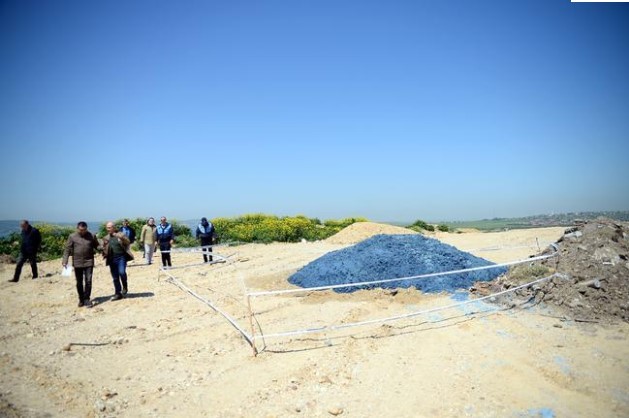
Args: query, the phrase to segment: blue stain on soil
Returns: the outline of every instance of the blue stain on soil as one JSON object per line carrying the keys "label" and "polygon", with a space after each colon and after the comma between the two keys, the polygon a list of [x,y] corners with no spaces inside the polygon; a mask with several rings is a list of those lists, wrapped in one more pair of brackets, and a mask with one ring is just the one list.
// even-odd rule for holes
{"label": "blue stain on soil", "polygon": [[450,298],[451,299],[458,302],[461,302],[469,300],[469,293],[464,291],[457,291],[451,295]]}
{"label": "blue stain on soil", "polygon": [[[353,246],[329,253],[310,263],[288,278],[289,283],[305,288],[350,283],[400,278],[490,265],[494,263],[457,249],[440,241],[420,235],[376,235]],[[490,269],[425,278],[335,289],[338,293],[349,293],[360,289],[381,288],[389,289],[414,287],[424,292],[454,292],[460,289],[467,289],[476,281],[491,281],[507,271],[504,266]]]}
{"label": "blue stain on soil", "polygon": [[459,311],[466,315],[475,314],[481,312],[492,311],[496,311],[496,306],[487,303],[482,300],[471,300],[470,297],[470,292],[462,290],[456,290],[449,298],[455,302],[466,302],[471,301],[471,303],[466,304],[458,306]]}
{"label": "blue stain on soil", "polygon": [[428,320],[431,322],[438,322],[443,320],[444,318],[441,314],[437,313],[430,313],[428,316]]}
{"label": "blue stain on soil", "polygon": [[519,414],[520,417],[528,417],[549,418],[555,418],[555,414],[553,410],[549,408],[536,408],[534,409],[529,409],[526,414]]}
{"label": "blue stain on soil", "polygon": [[616,399],[619,403],[623,404],[627,407],[629,407],[629,393],[625,390],[627,389],[616,388],[612,388],[610,391],[614,399]]}
{"label": "blue stain on soil", "polygon": [[497,330],[496,333],[498,335],[505,338],[512,338],[513,336],[513,335],[503,330]]}
{"label": "blue stain on soil", "polygon": [[564,357],[556,355],[556,356],[552,357],[555,363],[560,369],[563,374],[568,375],[571,373],[570,365],[569,365],[568,361]]}

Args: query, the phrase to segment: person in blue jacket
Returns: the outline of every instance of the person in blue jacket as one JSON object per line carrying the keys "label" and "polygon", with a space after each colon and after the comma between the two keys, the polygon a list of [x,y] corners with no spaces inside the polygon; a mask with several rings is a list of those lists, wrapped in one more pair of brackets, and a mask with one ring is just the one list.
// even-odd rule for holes
{"label": "person in blue jacket", "polygon": [[156,229],[157,240],[160,248],[162,263],[163,267],[169,266],[168,267],[172,266],[171,257],[170,251],[175,238],[172,226],[167,221],[166,217],[162,216],[160,219],[160,223]]}
{"label": "person in blue jacket", "polygon": [[204,262],[212,262],[213,258],[211,254],[212,252],[212,246],[214,242],[215,232],[215,228],[213,224],[207,220],[207,218],[203,217],[200,223],[197,227],[196,232],[196,238],[200,240],[200,244],[203,248],[202,249]]}
{"label": "person in blue jacket", "polygon": [[134,229],[130,226],[128,218],[123,220],[123,225],[120,229],[120,233],[121,231],[129,240],[131,244],[133,244],[135,240],[135,233]]}

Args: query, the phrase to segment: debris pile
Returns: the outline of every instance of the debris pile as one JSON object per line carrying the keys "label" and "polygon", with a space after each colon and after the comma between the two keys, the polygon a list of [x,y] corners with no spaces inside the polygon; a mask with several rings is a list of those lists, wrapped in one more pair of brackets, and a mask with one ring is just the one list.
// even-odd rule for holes
{"label": "debris pile", "polygon": [[605,322],[620,319],[629,322],[629,230],[627,224],[604,218],[598,218],[567,229],[555,245],[559,252],[559,257],[547,259],[537,265],[523,265],[512,268],[508,274],[491,283],[476,283],[470,290],[481,296],[494,293],[556,273],[552,279],[516,292],[521,301],[542,302],[556,308],[567,318],[579,321],[596,322]]}
{"label": "debris pile", "polygon": [[[304,288],[350,283],[401,278],[431,273],[465,269],[494,264],[488,261],[457,249],[440,241],[417,234],[385,235],[380,233],[353,246],[329,253],[303,267],[289,278],[290,283]],[[414,287],[425,292],[452,292],[458,289],[467,288],[476,281],[490,281],[507,271],[505,267],[402,281],[395,281],[378,284],[336,289],[340,294],[368,288],[403,288]]]}

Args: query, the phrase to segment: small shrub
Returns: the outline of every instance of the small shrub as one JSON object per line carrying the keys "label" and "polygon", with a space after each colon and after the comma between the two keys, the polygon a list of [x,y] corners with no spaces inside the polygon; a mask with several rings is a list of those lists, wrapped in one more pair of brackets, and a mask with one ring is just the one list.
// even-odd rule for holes
{"label": "small shrub", "polygon": [[414,223],[409,226],[409,228],[415,227],[421,229],[425,230],[429,226],[425,221],[421,220],[416,220]]}
{"label": "small shrub", "polygon": [[526,283],[545,276],[549,274],[550,270],[549,268],[543,265],[535,264],[537,265],[518,265],[511,268],[509,274],[510,279],[517,283]]}
{"label": "small shrub", "polygon": [[68,227],[64,227],[47,224],[38,224],[34,226],[38,228],[42,237],[42,242],[41,249],[38,256],[43,260],[49,260],[58,258],[62,256],[65,248],[65,245],[70,234],[74,233],[76,228]]}
{"label": "small shrub", "polygon": [[19,255],[20,249],[21,240],[20,233],[16,232],[12,232],[7,236],[0,239],[0,254],[4,254],[9,255],[14,259]]}
{"label": "small shrub", "polygon": [[178,247],[184,247],[186,248],[199,246],[199,242],[196,238],[189,234],[187,235],[183,235],[175,236],[175,246]]}
{"label": "small shrub", "polygon": [[414,223],[409,226],[405,227],[412,230],[413,230],[417,232],[428,231],[433,231],[435,230],[434,226],[429,224],[422,220],[416,220]]}

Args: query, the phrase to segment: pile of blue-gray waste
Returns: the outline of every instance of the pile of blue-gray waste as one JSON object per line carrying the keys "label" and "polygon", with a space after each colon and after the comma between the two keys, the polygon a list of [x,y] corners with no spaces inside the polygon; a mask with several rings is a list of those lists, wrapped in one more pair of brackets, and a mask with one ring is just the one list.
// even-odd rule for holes
{"label": "pile of blue-gray waste", "polygon": [[[305,288],[380,280],[396,279],[433,273],[465,269],[493,264],[487,260],[477,257],[436,240],[418,235],[376,235],[353,246],[329,253],[303,267],[289,278],[290,283]],[[453,292],[459,289],[468,288],[476,281],[491,281],[508,270],[504,267],[498,267],[483,270],[375,284],[338,288],[334,290],[343,294],[361,289],[380,288],[403,288],[414,287],[424,292]]]}

